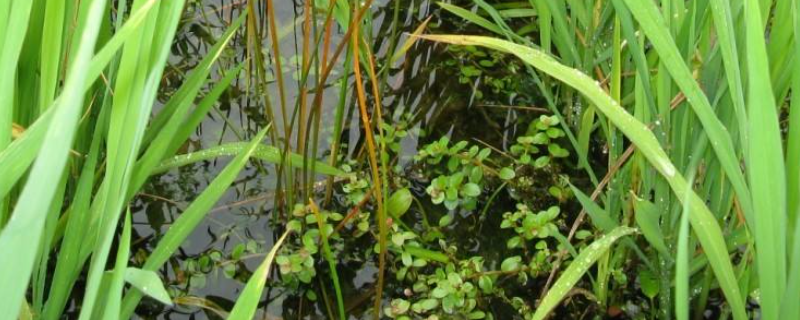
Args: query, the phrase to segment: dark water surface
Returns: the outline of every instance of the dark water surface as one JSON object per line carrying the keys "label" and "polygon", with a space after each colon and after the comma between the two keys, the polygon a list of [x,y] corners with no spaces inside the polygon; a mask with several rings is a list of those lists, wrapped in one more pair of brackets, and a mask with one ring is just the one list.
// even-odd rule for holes
{"label": "dark water surface", "polygon": [[[271,165],[256,166],[251,163],[247,167],[161,272],[173,296],[185,296],[188,304],[212,303],[229,311],[250,274],[263,259],[275,239],[271,224],[274,191],[276,187],[275,167]],[[446,61],[454,57],[443,46],[422,42],[413,47],[405,58],[395,63],[388,75],[388,85],[383,94],[383,105],[388,115],[413,114],[413,125],[429,133],[425,138],[410,136],[402,141],[404,155],[414,155],[418,146],[442,135],[450,135],[454,139],[479,139],[502,149],[514,133],[518,112],[510,109],[494,109],[478,106],[472,89],[475,84],[458,81],[459,63],[447,65]],[[153,178],[134,202],[134,264],[139,264],[180,214],[209,184],[230,160],[221,158],[177,169]],[[163,83],[160,100],[165,101],[179,86],[233,19],[244,10],[246,1],[236,0],[191,1],[180,27]],[[180,152],[189,152],[215,146],[222,142],[233,142],[252,138],[257,130],[266,126],[265,102],[255,94],[243,73]],[[373,49],[379,66],[385,64],[393,33],[403,42],[423,20],[432,15],[431,32],[468,32],[473,29],[445,14],[431,1],[397,0],[399,23],[396,27],[392,23],[396,2],[381,0],[372,4]],[[285,100],[294,102],[298,93],[296,57],[302,50],[302,1],[274,0],[280,28],[285,35],[280,43],[288,94]],[[310,302],[286,289],[271,287],[260,306],[258,319],[327,319],[324,304]],[[371,303],[376,268],[370,263],[349,263],[339,267],[351,319],[357,319]],[[501,252],[485,248],[505,248],[504,238],[492,237],[498,230],[475,232],[471,223],[453,230],[461,248],[484,255],[489,262],[500,259]],[[215,319],[220,317],[212,311],[194,306],[165,307],[152,300],[145,299],[137,310],[139,317],[147,319]],[[338,84],[325,88],[319,158],[326,161],[330,142],[334,111],[339,95]],[[212,74],[213,79],[220,79],[223,73],[246,59],[245,33],[240,32],[226,51]],[[350,91],[348,97],[343,140],[348,143],[347,157],[355,153],[361,137],[358,117]],[[280,119],[277,84],[273,82],[269,87],[274,115]],[[341,58],[329,84],[335,84],[343,72]],[[424,181],[419,181],[415,192],[424,196]],[[390,275],[386,293],[403,288],[392,288]],[[500,204],[494,211],[501,212],[511,206]],[[337,30],[334,45],[342,38],[342,30]],[[475,218],[463,215],[462,220],[474,222]],[[435,217],[440,208],[430,208]],[[512,103],[508,101],[494,101],[498,104]],[[328,268],[317,268],[319,273]]]}

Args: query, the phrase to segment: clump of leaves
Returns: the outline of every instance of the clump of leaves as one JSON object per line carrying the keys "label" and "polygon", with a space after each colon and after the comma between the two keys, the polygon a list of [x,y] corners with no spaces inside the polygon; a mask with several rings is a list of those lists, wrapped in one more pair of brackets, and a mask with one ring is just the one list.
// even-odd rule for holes
{"label": "clump of leaves", "polygon": [[[317,215],[313,214],[306,205],[296,204],[292,211],[292,220],[287,224],[287,228],[295,231],[299,236],[290,241],[285,242],[275,261],[278,265],[282,281],[285,286],[296,290],[300,288],[301,284],[310,284],[316,275],[315,262],[314,256],[319,252],[320,232],[317,221]],[[319,216],[323,220],[324,232],[330,240],[340,239],[333,232],[333,226],[327,221],[340,221],[344,218],[340,213],[322,211]],[[339,246],[333,246],[334,251]]]}
{"label": "clump of leaves", "polygon": [[519,79],[515,76],[520,68],[519,63],[514,59],[508,60],[506,54],[495,51],[486,51],[481,48],[473,46],[452,46],[447,49],[454,56],[450,59],[444,61],[445,66],[457,69],[459,82],[463,84],[473,84],[476,99],[483,99],[485,95],[490,93],[503,97],[516,95]]}
{"label": "clump of leaves", "polygon": [[491,149],[487,148],[482,149],[477,146],[472,146],[468,149],[468,142],[462,141],[450,146],[449,138],[443,137],[437,141],[427,145],[415,155],[415,160],[424,164],[431,169],[431,175],[437,175],[425,190],[434,204],[444,204],[447,209],[454,210],[460,206],[466,210],[472,210],[476,208],[477,198],[482,194],[485,170],[488,168],[484,163],[491,154]]}
{"label": "clump of leaves", "polygon": [[385,144],[387,148],[396,154],[399,154],[401,150],[401,140],[409,135],[411,128],[410,128],[412,121],[412,114],[408,113],[402,113],[397,120],[382,122],[381,125],[382,135],[376,136],[376,142],[380,145]]}
{"label": "clump of leaves", "polygon": [[342,167],[345,172],[350,173],[347,178],[347,180],[343,183],[342,190],[345,195],[346,205],[353,206],[358,204],[363,200],[371,186],[368,180],[363,176],[364,172],[353,172],[351,164],[344,164]]}
{"label": "clump of leaves", "polygon": [[[500,228],[505,229],[513,229],[516,235],[510,238],[506,243],[508,249],[521,249],[528,253],[532,253],[532,257],[526,266],[522,267],[523,259],[521,256],[515,256],[505,259],[501,265],[501,269],[506,272],[524,268],[528,273],[519,273],[519,281],[524,284],[527,280],[527,274],[536,278],[541,272],[549,269],[548,258],[552,255],[546,240],[558,233],[558,228],[554,222],[558,217],[560,210],[558,206],[552,206],[546,210],[535,213],[529,209],[527,205],[518,203],[516,212],[506,212],[503,216]],[[532,249],[528,243],[536,241]]]}
{"label": "clump of leaves", "polygon": [[516,248],[521,246],[525,242],[522,240],[531,240],[535,238],[542,239],[549,237],[553,234],[558,232],[557,227],[553,222],[557,217],[560,212],[560,207],[552,206],[545,211],[541,211],[534,213],[524,204],[517,204],[517,210],[514,212],[506,212],[503,216],[503,220],[501,224],[502,229],[513,228],[518,235],[508,241],[508,248]]}
{"label": "clump of leaves", "polygon": [[[521,165],[531,165],[537,168],[543,168],[551,164],[553,158],[564,158],[569,156],[569,152],[558,144],[556,139],[563,137],[566,134],[558,127],[559,123],[559,119],[555,116],[542,115],[531,123],[528,128],[526,134],[517,138],[517,143],[510,148],[511,153],[516,157],[515,162]],[[542,149],[546,149],[548,153],[542,154]]]}
{"label": "clump of leaves", "polygon": [[[249,276],[244,268],[237,268],[246,257],[247,254],[254,254],[259,252],[260,246],[255,240],[251,239],[246,242],[242,242],[235,245],[229,252],[225,252],[214,249],[201,253],[195,257],[187,258],[181,262],[178,279],[179,284],[188,283],[188,289],[201,289],[206,287],[208,277],[212,278],[216,278],[220,271],[227,278],[231,279],[236,278],[246,280]],[[177,295],[183,294],[183,292],[170,290]]]}
{"label": "clump of leaves", "polygon": [[493,279],[483,274],[484,259],[478,256],[455,263],[448,263],[444,266],[436,268],[432,274],[422,274],[418,275],[411,288],[405,290],[405,298],[394,299],[384,311],[390,318],[402,319],[492,319],[491,315],[481,310],[479,303],[482,295],[493,293]]}

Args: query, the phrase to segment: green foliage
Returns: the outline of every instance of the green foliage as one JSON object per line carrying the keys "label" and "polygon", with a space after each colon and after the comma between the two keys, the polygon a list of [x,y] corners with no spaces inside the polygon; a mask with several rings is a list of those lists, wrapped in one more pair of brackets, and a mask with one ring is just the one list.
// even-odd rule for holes
{"label": "green foliage", "polygon": [[491,294],[491,279],[487,276],[482,276],[484,261],[479,257],[461,261],[457,264],[449,263],[442,267],[438,267],[430,274],[420,274],[415,277],[411,289],[406,289],[406,298],[394,299],[389,307],[385,311],[388,316],[395,319],[440,319],[449,318],[486,319],[488,314],[477,305],[482,295]]}
{"label": "green foliage", "polygon": [[458,70],[458,79],[459,83],[473,86],[475,98],[479,100],[493,98],[501,99],[520,91],[520,80],[516,77],[520,68],[518,62],[507,58],[507,55],[496,51],[488,51],[475,46],[466,46],[462,47],[449,47],[448,51],[453,57],[444,61],[444,66]]}
{"label": "green foliage", "polygon": [[[300,289],[302,285],[309,285],[317,274],[314,256],[320,252],[321,237],[317,215],[313,213],[309,207],[302,204],[297,204],[293,207],[292,214],[293,218],[287,223],[287,228],[298,235],[290,238],[277,255],[275,262],[279,268],[283,285],[296,290]],[[333,212],[320,212],[319,216],[322,220],[325,234],[334,241],[340,238],[333,234],[333,226],[329,222],[339,222],[344,218],[341,214]]]}
{"label": "green foliage", "polygon": [[524,204],[517,204],[517,209],[514,213],[509,212],[503,213],[503,220],[500,226],[503,229],[511,228],[519,235],[511,239],[507,244],[509,248],[517,248],[523,245],[523,240],[544,239],[549,237],[558,232],[558,228],[553,222],[558,216],[561,210],[557,207],[551,207],[545,211],[534,213]]}
{"label": "green foliage", "polygon": [[425,190],[434,204],[444,204],[447,209],[454,210],[460,207],[466,210],[472,210],[476,208],[478,198],[483,192],[484,175],[486,170],[486,162],[491,153],[491,149],[472,146],[467,149],[469,145],[465,140],[451,146],[448,137],[443,137],[421,149],[415,157],[416,161],[424,163],[429,166],[432,175],[437,175]]}
{"label": "green foliage", "polygon": [[[61,319],[71,300],[77,318],[129,319],[145,295],[162,304],[192,305],[231,319],[252,319],[263,300],[263,287],[279,287],[300,299],[301,318],[309,302],[341,319],[369,312],[395,319],[495,319],[494,310],[514,310],[522,320],[579,317],[575,305],[607,317],[687,319],[707,311],[734,318],[797,319],[800,308],[793,300],[800,292],[800,107],[800,21],[800,1],[647,1],[633,0],[589,1],[472,1],[469,8],[442,2],[408,37],[401,16],[419,18],[416,3],[388,2],[386,19],[372,19],[372,1],[320,0],[304,2],[303,13],[291,21],[275,15],[274,0],[246,1],[219,20],[225,32],[208,32],[207,7],[202,1],[71,1],[37,0],[0,3],[0,72],[7,80],[0,85],[0,256],[16,263],[0,263],[0,319]],[[174,255],[241,176],[277,182],[271,198],[271,228],[285,231],[255,270],[248,270],[248,259],[263,257],[262,240],[244,240],[179,257]],[[119,220],[125,208],[138,207],[153,177],[216,161],[225,156],[224,168],[185,203],[175,202],[177,217],[142,245],[134,236],[130,214]],[[373,308],[346,308],[338,271],[355,265],[379,267]],[[412,98],[394,84],[431,67],[449,90],[468,89],[433,103],[443,110],[420,109],[428,100]],[[464,136],[457,126],[436,127],[468,98],[467,112],[479,111],[499,139]],[[202,302],[191,293],[211,285],[221,275],[244,286],[230,314],[214,303]],[[175,65],[171,53],[187,50],[175,32],[195,34],[205,55]],[[282,56],[280,40],[292,33],[304,49]],[[343,138],[347,124],[359,122],[366,134],[359,139]],[[445,29],[492,35],[499,37],[422,34]],[[254,107],[216,101],[243,94]],[[461,46],[423,48],[422,38]],[[327,101],[328,88],[339,89],[339,101]],[[229,119],[230,107],[237,107],[244,120]],[[332,128],[326,116],[331,103],[335,106]],[[225,122],[219,137],[206,132]],[[288,91],[283,78],[290,75],[295,82]],[[316,180],[325,175],[324,194]],[[415,156],[408,147],[422,142]],[[274,263],[280,276],[269,277]],[[474,118],[464,123],[484,125]]]}

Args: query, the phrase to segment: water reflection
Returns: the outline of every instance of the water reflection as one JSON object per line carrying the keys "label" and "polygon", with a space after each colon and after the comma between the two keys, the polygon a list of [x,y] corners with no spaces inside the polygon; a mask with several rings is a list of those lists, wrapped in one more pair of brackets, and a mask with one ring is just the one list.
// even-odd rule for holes
{"label": "water reflection", "polygon": [[[137,310],[139,317],[150,319],[216,319],[223,316],[212,309],[230,310],[251,271],[255,269],[274,240],[271,224],[274,192],[277,185],[273,166],[257,166],[250,164],[226,192],[213,211],[202,222],[162,271],[173,296],[189,296],[181,300],[188,304],[168,308],[146,298]],[[403,141],[403,154],[414,154],[417,146],[442,135],[451,135],[455,139],[469,139],[476,137],[492,145],[504,145],[506,135],[512,134],[518,113],[512,109],[492,110],[480,104],[475,92],[483,84],[459,81],[461,62],[444,47],[421,41],[388,69],[383,101],[386,112],[397,120],[405,113],[411,114],[411,125],[425,132],[424,137],[412,136]],[[133,203],[135,234],[134,265],[143,261],[170,225],[193,199],[204,189],[230,160],[222,158],[176,169],[152,179]],[[249,139],[268,123],[265,98],[269,97],[276,120],[283,117],[278,101],[279,91],[275,78],[275,70],[269,63],[266,78],[269,83],[266,96],[255,94],[255,77],[239,77],[180,152],[191,152],[227,142]],[[245,10],[246,0],[205,0],[190,1],[179,28],[162,84],[159,101],[164,102],[173,94],[231,21]],[[386,58],[394,40],[402,42],[427,16],[434,15],[429,28],[442,32],[468,32],[476,30],[443,15],[431,1],[375,1],[372,8],[373,30],[372,48],[379,68],[390,62]],[[275,0],[281,36],[280,48],[288,102],[296,101],[298,94],[298,54],[302,53],[302,37],[303,1]],[[259,319],[326,319],[326,304],[315,303],[279,288],[269,288],[258,314]],[[370,263],[349,262],[339,268],[348,310],[354,320],[370,305],[376,268]],[[321,139],[318,152],[319,158],[324,160],[329,149],[335,109],[340,94],[338,80],[344,73],[341,58],[324,92]],[[348,79],[345,124],[342,140],[349,145],[345,157],[354,155],[363,141],[354,99],[352,79]],[[247,42],[243,32],[238,32],[212,73],[212,79],[221,79],[226,71],[247,61]],[[467,238],[463,246],[477,252],[481,246],[505,246],[489,236]],[[339,43],[344,32],[337,27],[332,43]],[[499,258],[499,252],[488,252],[487,261]],[[257,1],[257,11],[264,13],[264,1]],[[277,121],[272,124],[283,132],[283,122]],[[326,268],[318,268],[318,272],[327,280]],[[386,288],[389,294],[395,293],[403,288]],[[425,194],[421,184],[415,187],[418,194]],[[399,25],[392,25],[396,9]],[[510,104],[514,101],[493,101],[497,104]],[[272,54],[265,43],[265,54]],[[316,81],[312,72],[310,83]]]}

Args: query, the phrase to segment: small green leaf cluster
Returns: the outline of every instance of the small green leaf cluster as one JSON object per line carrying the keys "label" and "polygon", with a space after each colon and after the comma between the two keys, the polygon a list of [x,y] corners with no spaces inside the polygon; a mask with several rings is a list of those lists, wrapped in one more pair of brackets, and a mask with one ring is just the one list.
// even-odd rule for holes
{"label": "small green leaf cluster", "polygon": [[[371,186],[370,182],[362,175],[365,173],[360,171],[352,172],[353,163],[343,165],[343,170],[346,172],[351,173],[346,179],[342,186],[342,191],[345,196],[345,205],[352,207],[359,206],[360,202],[364,200]],[[353,232],[353,236],[357,238],[368,232],[370,227],[369,219],[372,214],[368,211],[360,210],[349,222],[353,223],[357,229]]]}
{"label": "small green leaf cluster", "polygon": [[[368,180],[362,176],[364,172],[356,172],[349,175],[348,176],[342,186],[342,190],[345,195],[346,204],[350,206],[354,206],[358,204],[363,200],[371,186]],[[350,173],[352,172],[351,166],[347,164],[343,165],[343,171]]]}
{"label": "small green leaf cluster", "polygon": [[487,52],[480,48],[473,46],[452,46],[447,49],[454,55],[453,59],[445,60],[444,64],[449,67],[457,67],[459,83],[464,84],[475,84],[474,92],[477,99],[484,99],[484,93],[492,93],[497,95],[506,96],[510,94],[515,94],[519,79],[516,75],[519,68],[519,64],[516,60],[512,60],[505,59],[507,55],[496,51],[491,51]]}
{"label": "small green leaf cluster", "polygon": [[[533,247],[534,250],[532,258],[526,267],[527,273],[519,273],[519,281],[524,284],[527,280],[527,275],[536,276],[549,267],[548,260],[551,254],[546,239],[551,237],[558,232],[558,228],[554,222],[558,217],[560,210],[558,206],[552,206],[546,210],[535,213],[530,210],[526,204],[517,204],[517,210],[514,212],[506,212],[501,223],[501,229],[513,229],[516,235],[507,240],[506,244],[509,249],[522,249],[526,252],[531,253],[527,241],[537,240]],[[501,265],[501,269],[505,272],[509,272],[515,270],[520,269],[523,259],[519,256],[516,256],[505,259]]]}
{"label": "small green leaf cluster", "polygon": [[401,140],[409,135],[410,125],[412,122],[412,114],[408,113],[403,113],[398,120],[387,122],[382,122],[381,125],[382,134],[375,137],[377,145],[385,145],[389,151],[390,150],[396,154],[401,153]]}
{"label": "small green leaf cluster", "polygon": [[[206,287],[206,278],[208,274],[214,272],[216,268],[216,264],[222,262],[223,258],[221,252],[214,250],[195,259],[188,259],[184,260],[182,270],[184,274],[184,279],[188,276],[190,288],[199,289]],[[226,266],[230,266],[225,270],[225,275],[232,278],[235,274],[236,268],[234,264],[226,264]],[[227,273],[229,269],[231,273]]]}
{"label": "small green leaf cluster", "polygon": [[[283,285],[293,289],[298,289],[301,284],[310,284],[316,275],[315,262],[314,256],[319,252],[320,233],[317,215],[311,213],[307,206],[297,203],[292,210],[293,219],[287,224],[287,228],[293,230],[298,236],[293,241],[284,243],[275,261],[279,268]],[[328,221],[341,221],[344,217],[339,213],[323,211],[319,213],[325,234],[332,239],[339,239],[333,234],[334,228]],[[333,246],[334,251],[337,246]]]}
{"label": "small green leaf cluster", "polygon": [[195,289],[203,289],[206,285],[206,279],[210,273],[214,279],[215,274],[221,270],[226,278],[232,279],[237,276],[237,264],[244,259],[246,254],[256,254],[259,250],[259,244],[254,240],[251,239],[244,243],[239,243],[233,247],[226,258],[224,253],[218,250],[212,250],[203,253],[197,257],[193,258],[188,258],[182,261],[181,271],[183,275],[180,279],[188,279],[189,287]]}
{"label": "small green leaf cluster", "polygon": [[[517,204],[517,211],[504,213],[501,228],[505,229],[512,228],[519,235],[511,239],[508,243],[508,248],[514,248],[519,247],[523,240],[531,240],[535,238],[542,239],[546,238],[557,232],[557,227],[553,222],[558,216],[560,212],[560,208],[556,206],[552,206],[545,211],[541,211],[534,213],[524,204]],[[521,239],[518,241],[510,241],[517,238]]]}
{"label": "small green leaf cluster", "polygon": [[[414,278],[418,270],[428,265],[429,261],[422,257],[414,257],[405,249],[409,246],[421,248],[422,244],[417,241],[418,236],[414,232],[401,230],[397,224],[392,224],[390,231],[389,251],[393,252],[394,262],[396,266],[400,266],[395,273],[396,279],[401,282],[407,278]],[[378,252],[381,250],[377,244],[374,247],[374,252]]]}
{"label": "small green leaf cluster", "polygon": [[475,209],[477,201],[483,190],[484,172],[486,168],[484,163],[491,154],[491,149],[487,148],[482,149],[477,146],[472,146],[468,149],[468,142],[462,141],[451,146],[449,138],[443,137],[439,140],[427,145],[414,157],[417,162],[422,162],[434,169],[433,174],[440,173],[437,177],[432,180],[426,191],[434,204],[444,204],[447,209],[454,210],[460,206],[467,211]]}
{"label": "small green leaf cluster", "polygon": [[[526,134],[517,138],[517,143],[510,147],[511,154],[515,157],[515,163],[522,165],[531,165],[537,168],[543,168],[551,164],[552,158],[564,158],[569,156],[569,152],[558,144],[556,140],[566,135],[563,130],[557,127],[561,121],[555,116],[542,115],[531,123],[528,128]],[[547,154],[541,154],[541,148],[547,148]]]}
{"label": "small green leaf cluster", "polygon": [[394,299],[384,311],[389,317],[397,319],[491,319],[491,315],[481,310],[478,305],[482,295],[491,294],[494,289],[494,279],[489,276],[483,275],[483,257],[475,257],[456,263],[449,263],[442,267],[438,267],[432,274],[418,274],[411,288],[405,290],[406,298]]}

